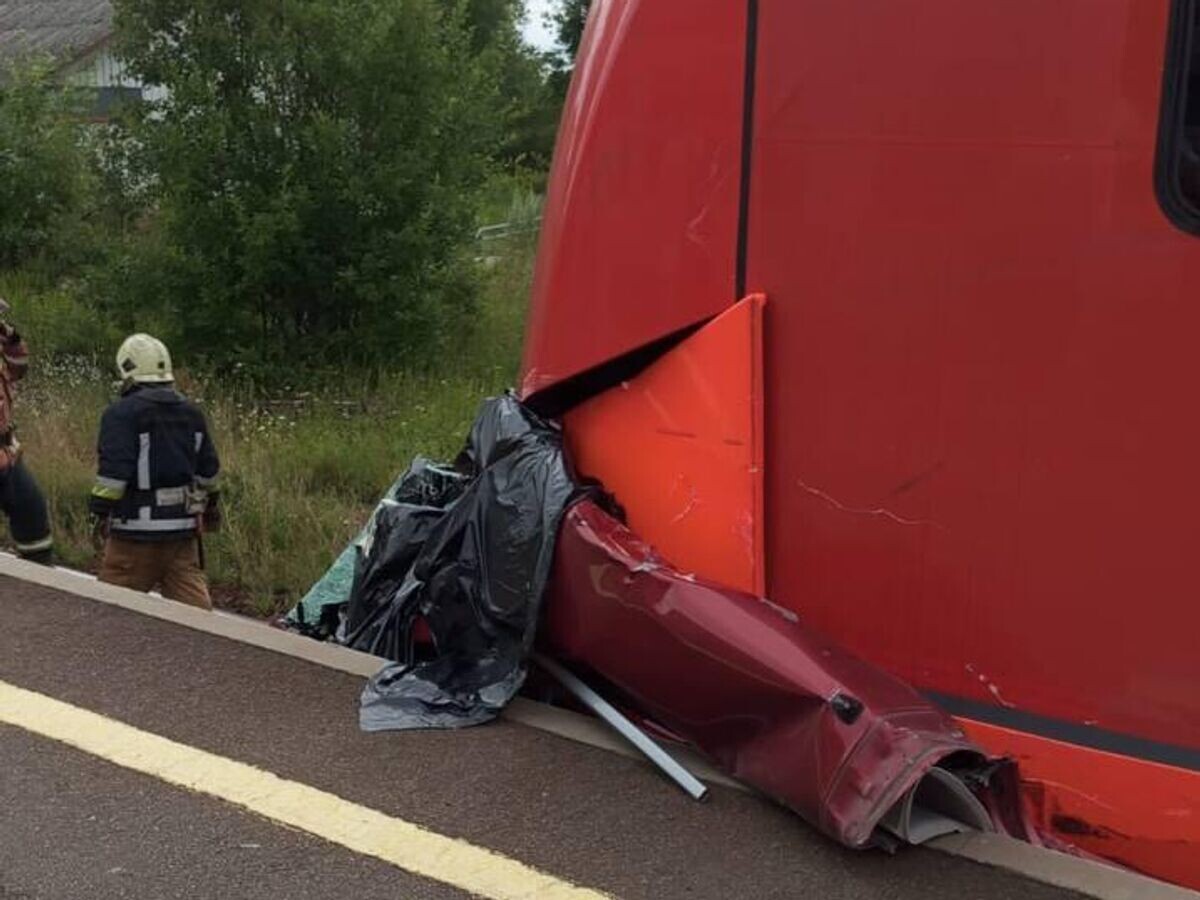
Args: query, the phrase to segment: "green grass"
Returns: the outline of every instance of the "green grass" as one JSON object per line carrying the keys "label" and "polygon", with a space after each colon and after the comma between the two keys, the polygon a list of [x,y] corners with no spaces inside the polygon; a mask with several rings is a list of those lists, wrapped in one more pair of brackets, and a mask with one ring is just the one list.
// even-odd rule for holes
{"label": "green grass", "polygon": [[[264,616],[289,608],[321,574],[362,525],[376,501],[415,454],[448,460],[458,452],[481,400],[511,387],[517,370],[534,243],[528,237],[488,251],[503,254],[482,276],[485,281],[478,325],[432,373],[374,372],[346,373],[313,389],[262,391],[180,371],[179,385],[205,408],[223,464],[225,524],[221,531],[206,538],[209,576],[219,601]],[[14,303],[14,319],[30,341],[33,367],[17,398],[17,420],[27,462],[48,497],[59,555],[67,565],[94,569],[95,555],[85,503],[95,471],[95,439],[100,413],[114,395],[108,356],[97,349],[109,343],[114,351],[120,337],[63,291],[25,277],[0,276],[0,293]]]}

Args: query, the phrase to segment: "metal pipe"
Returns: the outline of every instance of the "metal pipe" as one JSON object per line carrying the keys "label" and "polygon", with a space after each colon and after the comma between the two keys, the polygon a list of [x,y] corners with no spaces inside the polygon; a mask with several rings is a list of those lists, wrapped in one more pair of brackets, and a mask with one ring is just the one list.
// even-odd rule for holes
{"label": "metal pipe", "polygon": [[563,685],[566,689],[631,743],[695,800],[705,800],[709,789],[633,723],[576,676],[557,663],[538,653],[533,653],[533,660]]}

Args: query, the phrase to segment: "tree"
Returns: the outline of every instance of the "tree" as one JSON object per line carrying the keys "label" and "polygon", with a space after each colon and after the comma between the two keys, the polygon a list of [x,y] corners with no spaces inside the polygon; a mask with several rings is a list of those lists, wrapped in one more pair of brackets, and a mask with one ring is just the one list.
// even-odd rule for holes
{"label": "tree", "polygon": [[0,71],[0,267],[20,266],[53,246],[64,221],[78,210],[85,190],[86,171],[85,158],[68,95],[53,86],[50,68],[34,62]]}
{"label": "tree", "polygon": [[578,51],[592,0],[562,0],[560,7],[551,15],[557,34],[558,40],[567,56],[568,64],[572,66]]}
{"label": "tree", "polygon": [[467,19],[471,32],[472,48],[485,68],[491,72],[502,104],[500,112],[503,135],[496,159],[504,165],[543,172],[549,166],[561,103],[556,91],[548,83],[548,71],[545,58],[523,41],[520,25],[526,10],[524,0],[468,0]]}
{"label": "tree", "polygon": [[560,0],[559,6],[547,15],[548,22],[554,28],[561,50],[551,58],[548,80],[548,88],[560,107],[565,100],[592,0]]}
{"label": "tree", "polygon": [[466,7],[466,21],[471,33],[471,43],[473,51],[477,54],[499,42],[507,42],[508,36],[514,32],[524,12],[524,0],[468,0]]}
{"label": "tree", "polygon": [[139,109],[125,127],[133,179],[150,193],[149,227],[113,257],[104,293],[125,320],[157,318],[174,341],[213,360],[256,359],[296,367],[324,361],[395,362],[436,353],[462,323],[473,302],[473,286],[458,253],[473,224],[473,195],[501,138],[500,101],[492,75],[473,50],[463,4],[434,0],[116,0],[119,51],[135,75],[166,90],[163,97]]}

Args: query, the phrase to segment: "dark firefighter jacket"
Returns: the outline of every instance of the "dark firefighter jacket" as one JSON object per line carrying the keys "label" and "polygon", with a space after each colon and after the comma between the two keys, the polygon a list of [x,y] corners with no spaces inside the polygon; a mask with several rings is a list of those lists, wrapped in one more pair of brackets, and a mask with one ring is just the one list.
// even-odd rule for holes
{"label": "dark firefighter jacket", "polygon": [[201,504],[216,506],[219,460],[204,417],[198,408],[170,386],[136,386],[108,407],[102,416],[98,444],[98,474],[89,503],[92,513],[108,518],[112,534],[139,541],[178,539],[192,533],[199,527],[196,492],[206,492],[198,496]]}
{"label": "dark firefighter jacket", "polygon": [[3,326],[0,326],[0,470],[6,469],[16,461],[15,453],[9,452],[12,444],[13,428],[13,384],[25,376],[28,366],[28,355],[26,345],[18,333],[10,328],[4,333]]}

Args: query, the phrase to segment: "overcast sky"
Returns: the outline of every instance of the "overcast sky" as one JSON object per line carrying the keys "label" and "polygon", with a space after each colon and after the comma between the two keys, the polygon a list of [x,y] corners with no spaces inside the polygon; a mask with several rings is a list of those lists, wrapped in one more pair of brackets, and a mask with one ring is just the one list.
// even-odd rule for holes
{"label": "overcast sky", "polygon": [[555,46],[555,40],[553,34],[544,22],[544,14],[556,5],[556,0],[527,0],[527,15],[523,30],[526,40],[540,49],[550,49]]}

